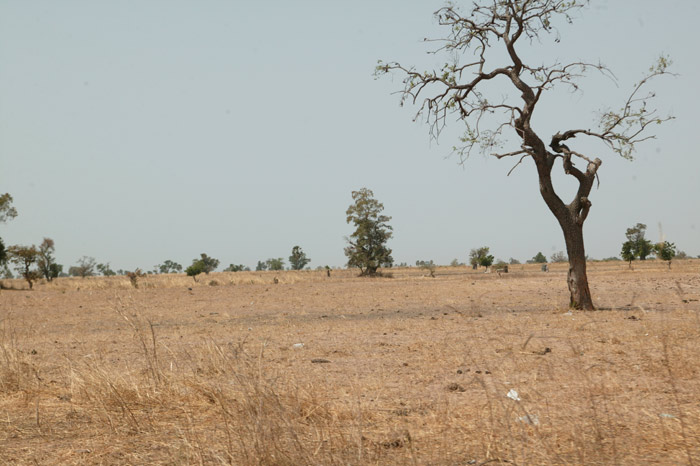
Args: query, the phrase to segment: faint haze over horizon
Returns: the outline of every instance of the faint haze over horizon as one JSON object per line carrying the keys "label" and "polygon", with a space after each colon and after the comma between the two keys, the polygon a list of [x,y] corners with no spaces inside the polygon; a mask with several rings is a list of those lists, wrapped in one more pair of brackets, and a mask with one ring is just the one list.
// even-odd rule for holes
{"label": "faint haze over horizon", "polygon": [[[254,266],[260,260],[287,256],[299,244],[311,259],[310,267],[345,265],[344,238],[353,231],[344,218],[353,190],[369,187],[391,217],[395,235],[389,244],[396,262],[467,260],[469,249],[487,245],[497,259],[531,259],[539,250],[548,256],[565,248],[562,232],[540,196],[534,165],[527,159],[507,177],[515,162],[474,154],[461,167],[450,151],[463,127],[453,120],[438,142],[429,140],[427,125],[412,121],[417,107],[399,105],[400,77],[373,79],[377,59],[428,69],[437,68],[449,58],[424,53],[436,45],[422,40],[445,36],[432,15],[444,2],[359,1],[351,3],[311,1],[285,2],[153,0],[146,2],[0,0],[0,193],[11,193],[19,217],[0,226],[0,235],[7,244],[39,244],[45,236],[55,240],[57,261],[66,269],[87,255],[118,269],[150,268],[169,259],[187,265],[202,252],[221,260],[220,269],[232,263]],[[559,24],[560,44],[547,36],[521,52],[534,65],[583,60],[604,63],[613,70],[618,82],[591,74],[578,94],[561,91],[544,96],[534,120],[535,129],[545,141],[559,130],[595,126],[595,112],[621,106],[632,87],[661,54],[670,54],[677,77],[665,77],[651,83],[661,114],[671,113],[677,119],[653,129],[657,137],[640,145],[632,163],[601,146],[583,140],[572,142],[582,153],[601,158],[600,187],[591,193],[592,209],[584,227],[587,255],[596,259],[619,255],[626,228],[640,222],[648,225],[647,238],[657,242],[662,235],[692,256],[700,255],[700,156],[692,138],[698,133],[700,64],[692,34],[700,18],[700,5],[694,1],[633,1],[593,1],[570,24]],[[575,191],[557,165],[554,182],[566,203]]]}

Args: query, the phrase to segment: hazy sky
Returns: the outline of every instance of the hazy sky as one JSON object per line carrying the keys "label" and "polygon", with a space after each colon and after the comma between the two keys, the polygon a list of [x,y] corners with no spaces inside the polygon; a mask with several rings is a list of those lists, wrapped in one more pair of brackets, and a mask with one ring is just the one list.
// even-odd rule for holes
{"label": "hazy sky", "polygon": [[[533,163],[527,160],[507,178],[514,161],[473,155],[462,168],[450,154],[461,126],[455,122],[436,144],[423,124],[412,121],[416,108],[399,106],[400,78],[372,78],[377,59],[395,60],[427,70],[449,59],[427,55],[423,38],[444,36],[432,15],[442,1],[214,1],[0,0],[0,193],[9,192],[20,215],[0,228],[5,244],[39,244],[44,236],[55,239],[57,260],[67,267],[86,254],[121,269],[146,268],[170,258],[187,266],[201,251],[220,259],[223,266],[289,256],[293,245],[300,245],[312,260],[310,266],[345,264],[344,237],[352,233],[344,218],[353,190],[368,186],[384,205],[396,233],[390,244],[397,262],[466,260],[469,249],[488,244],[495,257],[524,259],[565,249],[562,231],[540,197]],[[619,254],[626,228],[640,222],[649,225],[648,239],[659,240],[659,223],[666,238],[691,255],[700,254],[700,155],[697,149],[700,71],[695,30],[700,19],[700,5],[695,1],[601,0],[581,12],[573,25],[560,25],[561,43],[545,38],[521,53],[535,64],[580,60],[604,62],[616,73],[618,84],[596,76],[583,82],[584,93],[557,93],[542,100],[533,124],[545,141],[556,131],[594,126],[595,111],[620,106],[634,84],[662,52],[671,55],[677,77],[655,81],[658,107],[678,119],[655,129],[657,138],[640,146],[634,162],[620,159],[601,145],[576,143],[592,157],[601,157],[600,187],[591,193],[593,206],[585,226],[586,252],[595,259]],[[574,185],[559,174],[555,181],[568,203]]]}

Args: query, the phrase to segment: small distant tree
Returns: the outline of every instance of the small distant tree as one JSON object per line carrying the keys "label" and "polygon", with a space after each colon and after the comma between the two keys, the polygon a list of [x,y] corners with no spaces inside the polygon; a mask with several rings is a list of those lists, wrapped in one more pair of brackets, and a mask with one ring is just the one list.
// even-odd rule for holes
{"label": "small distant tree", "polygon": [[138,289],[138,283],[139,279],[145,275],[142,271],[141,269],[137,268],[135,271],[131,272],[129,271],[125,272],[126,275],[129,279],[132,286],[136,289]]}
{"label": "small distant tree", "polygon": [[292,270],[302,270],[311,260],[305,254],[300,246],[294,246],[292,250],[291,256],[289,256],[289,260],[290,264]]}
{"label": "small distant tree", "polygon": [[204,253],[202,253],[200,259],[203,264],[204,268],[204,273],[207,274],[214,271],[219,265],[220,261],[212,257],[211,257]]}
{"label": "small distant tree", "polygon": [[481,248],[472,249],[469,254],[470,265],[475,269],[480,265],[486,267],[487,269],[492,265],[494,260],[494,256],[489,254],[489,247],[479,247]]}
{"label": "small distant tree", "polygon": [[636,257],[634,250],[634,243],[631,241],[626,241],[622,246],[621,255],[622,259],[628,262],[629,268],[632,269],[632,261],[634,261]]}
{"label": "small distant tree", "polygon": [[268,269],[268,265],[266,262],[262,261],[258,261],[256,267],[256,271],[265,271]]}
{"label": "small distant tree", "polygon": [[31,268],[39,259],[39,252],[35,245],[30,246],[11,246],[8,250],[9,259],[15,266],[16,270],[28,283],[31,290],[33,287],[33,282],[37,280],[41,276],[39,271]]}
{"label": "small distant tree", "polygon": [[[4,223],[16,217],[17,215],[17,211],[12,205],[13,197],[6,193],[0,196],[0,223]],[[2,239],[0,237],[0,266],[4,265],[6,269],[6,263],[8,259],[8,252]]]}
{"label": "small distant tree", "polygon": [[430,277],[435,278],[435,274],[436,266],[432,260],[428,261],[418,260],[416,262],[416,266],[428,272]]}
{"label": "small distant tree", "polygon": [[568,258],[566,254],[562,251],[560,251],[553,254],[552,254],[550,258],[551,262],[557,263],[568,262]]}
{"label": "small distant tree", "polygon": [[250,268],[245,266],[242,264],[231,264],[226,268],[223,270],[226,272],[233,272],[250,271]]}
{"label": "small distant tree", "polygon": [[165,260],[162,264],[155,266],[159,273],[163,274],[176,273],[181,273],[183,269],[183,266],[173,261],[169,260]]}
{"label": "small distant tree", "polygon": [[654,252],[654,246],[651,241],[650,241],[645,238],[645,234],[647,226],[644,224],[638,223],[633,227],[626,229],[626,235],[627,241],[631,243],[631,249],[636,258],[642,261],[646,260],[646,257]]}
{"label": "small distant tree", "polygon": [[494,256],[492,255],[485,255],[487,256],[481,258],[480,263],[480,265],[487,268],[487,269],[493,264],[494,260]]}
{"label": "small distant tree", "polygon": [[358,191],[353,191],[352,196],[354,203],[350,205],[346,212],[346,223],[351,224],[355,227],[355,231],[346,239],[349,244],[345,249],[345,254],[348,258],[348,267],[358,267],[362,276],[375,275],[380,267],[389,267],[393,266],[392,250],[387,247],[387,242],[392,236],[392,228],[388,223],[392,218],[381,214],[384,209],[383,204],[376,200],[372,191],[366,188],[362,188]]}
{"label": "small distant tree", "polygon": [[511,257],[509,260],[509,264],[512,265],[516,265],[520,264],[520,261],[516,259]]}
{"label": "small distant tree", "polygon": [[4,223],[16,217],[17,215],[17,210],[12,206],[13,198],[8,192],[4,194],[0,195],[0,223]]}
{"label": "small distant tree", "polygon": [[547,258],[540,252],[539,252],[532,258],[532,262],[535,263],[545,263],[547,262]]}
{"label": "small distant tree", "polygon": [[655,245],[654,250],[657,257],[663,260],[668,262],[668,267],[670,270],[672,260],[676,255],[676,248],[675,244],[667,241],[664,241]]}
{"label": "small distant tree", "polygon": [[96,270],[97,268],[98,272],[104,276],[114,276],[117,274],[110,267],[109,263],[100,263],[96,265]]}
{"label": "small distant tree", "polygon": [[451,267],[457,267],[466,265],[464,263],[460,263],[458,259],[456,258],[452,260],[450,264]]}
{"label": "small distant tree", "polygon": [[194,259],[191,266],[188,267],[185,271],[187,275],[192,277],[196,281],[196,276],[202,273],[208,274],[213,271],[217,268],[219,264],[219,260],[211,257],[204,253],[201,253],[199,259]]}
{"label": "small distant tree", "polygon": [[675,259],[678,260],[683,260],[688,258],[688,256],[686,252],[684,251],[680,251],[680,250],[676,252]]}
{"label": "small distant tree", "polygon": [[274,271],[279,271],[284,270],[284,262],[283,258],[271,258],[266,261],[267,269],[267,270]]}
{"label": "small distant tree", "polygon": [[70,267],[68,272],[71,276],[84,278],[95,274],[96,262],[94,258],[88,256],[84,256],[78,260],[78,265]]}
{"label": "small distant tree", "polygon": [[195,282],[197,282],[197,275],[205,272],[205,267],[204,263],[200,260],[195,259],[191,265],[185,269],[186,275],[192,277]]}
{"label": "small distant tree", "polygon": [[55,250],[55,245],[53,240],[49,238],[44,238],[38,249],[37,263],[40,274],[49,281],[57,277],[61,273],[54,259],[53,254]]}

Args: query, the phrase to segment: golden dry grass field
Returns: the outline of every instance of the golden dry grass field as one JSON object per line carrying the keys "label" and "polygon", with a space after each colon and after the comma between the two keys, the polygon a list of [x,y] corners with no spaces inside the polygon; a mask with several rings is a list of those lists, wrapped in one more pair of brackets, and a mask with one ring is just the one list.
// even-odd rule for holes
{"label": "golden dry grass field", "polygon": [[[287,465],[396,464],[435,465],[532,464],[699,464],[700,456],[700,260],[675,261],[671,270],[657,260],[627,268],[626,262],[589,264],[590,284],[598,312],[568,312],[565,263],[544,274],[534,265],[514,266],[509,274],[484,273],[463,268],[439,268],[432,279],[418,269],[395,269],[391,278],[358,278],[355,271],[334,271],[329,279],[323,271],[214,273],[196,282],[182,275],[147,276],[134,289],[126,277],[58,279],[29,289],[0,290],[0,464],[280,464]],[[5,280],[6,287],[25,288],[20,280]]]}

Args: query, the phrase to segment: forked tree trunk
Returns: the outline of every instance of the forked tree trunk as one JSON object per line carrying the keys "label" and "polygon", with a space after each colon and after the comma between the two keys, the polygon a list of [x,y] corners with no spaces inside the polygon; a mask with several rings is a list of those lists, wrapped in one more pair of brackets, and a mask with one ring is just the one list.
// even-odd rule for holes
{"label": "forked tree trunk", "polygon": [[[579,189],[579,198],[581,202],[565,205],[555,193],[552,185],[550,175],[551,165],[543,165],[538,165],[540,177],[540,190],[542,197],[559,223],[564,235],[569,262],[569,267],[567,277],[567,283],[570,294],[570,307],[574,309],[587,310],[595,310],[589,288],[586,270],[586,261],[583,234],[583,225],[590,203],[581,194]],[[586,203],[586,215],[582,215],[580,211],[584,198]],[[591,186],[586,186],[589,192]]]}
{"label": "forked tree trunk", "polygon": [[582,226],[574,222],[570,222],[566,227],[562,226],[566,244],[569,262],[569,267],[567,277],[567,282],[570,295],[570,307],[575,309],[588,310],[594,310],[587,277],[586,266],[586,260],[582,230]]}

